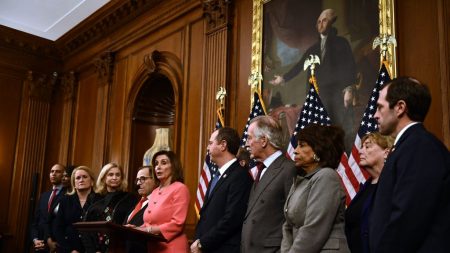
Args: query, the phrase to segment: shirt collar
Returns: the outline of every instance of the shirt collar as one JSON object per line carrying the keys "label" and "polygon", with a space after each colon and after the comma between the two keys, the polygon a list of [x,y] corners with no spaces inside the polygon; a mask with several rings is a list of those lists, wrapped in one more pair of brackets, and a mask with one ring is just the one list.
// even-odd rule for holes
{"label": "shirt collar", "polygon": [[267,168],[272,164],[275,159],[282,155],[282,152],[279,150],[277,151],[265,159],[263,162],[265,166],[265,168]]}
{"label": "shirt collar", "polygon": [[58,193],[63,187],[63,185],[61,184],[59,185],[53,186],[53,188],[51,189],[55,190],[56,189]]}
{"label": "shirt collar", "polygon": [[232,159],[226,163],[220,168],[219,168],[218,172],[219,170],[220,175],[223,175],[225,172],[231,165],[232,164],[238,159],[234,158]]}

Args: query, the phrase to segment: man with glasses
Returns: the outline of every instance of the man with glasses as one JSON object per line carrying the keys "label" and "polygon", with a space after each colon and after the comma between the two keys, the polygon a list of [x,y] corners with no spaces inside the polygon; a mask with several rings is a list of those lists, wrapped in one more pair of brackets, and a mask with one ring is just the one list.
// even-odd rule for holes
{"label": "man with glasses", "polygon": [[[155,180],[153,167],[149,166],[143,166],[138,169],[136,182],[138,194],[142,197],[136,205],[132,212],[128,216],[124,224],[129,224],[134,227],[135,226],[141,226],[143,223],[143,215],[148,203],[148,197],[152,191],[156,188],[156,184]],[[145,243],[140,243],[136,241],[127,241],[127,252],[147,252],[147,248]]]}

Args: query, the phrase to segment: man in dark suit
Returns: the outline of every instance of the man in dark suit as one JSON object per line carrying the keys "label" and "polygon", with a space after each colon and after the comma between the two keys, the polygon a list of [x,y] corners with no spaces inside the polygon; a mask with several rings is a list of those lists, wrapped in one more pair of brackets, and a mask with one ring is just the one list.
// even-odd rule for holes
{"label": "man in dark suit", "polygon": [[52,190],[42,193],[41,197],[40,197],[31,228],[31,237],[33,241],[34,249],[41,252],[55,252],[57,246],[55,241],[50,236],[50,228],[53,226],[49,220],[49,217],[51,213],[55,212],[55,209],[58,205],[61,197],[66,193],[66,189],[62,186],[62,179],[65,168],[62,164],[55,164],[51,169],[49,176],[51,184],[53,185]]}
{"label": "man in dark suit", "polygon": [[270,116],[259,116],[252,120],[248,129],[248,139],[246,145],[248,146],[251,156],[259,162],[258,167],[258,172],[250,192],[247,211],[246,212],[242,232],[241,253],[260,253],[279,252],[282,238],[282,225],[285,219],[283,210],[285,201],[291,187],[296,170],[294,163],[283,155],[281,151],[283,143],[283,139],[281,126]]}
{"label": "man in dark suit", "polygon": [[218,172],[213,177],[208,187],[205,197],[205,201],[200,212],[200,219],[196,228],[195,240],[191,247],[191,253],[208,252],[239,253],[240,249],[241,232],[243,220],[249,195],[250,188],[252,184],[252,180],[247,170],[242,167],[236,159],[236,155],[239,149],[240,138],[236,130],[228,127],[224,127],[217,130],[211,134],[208,147],[208,151],[212,161],[219,166]]}
{"label": "man in dark suit", "polygon": [[[315,74],[322,101],[333,123],[338,125],[344,128],[347,134],[349,129],[345,129],[349,125],[348,118],[344,123],[344,116],[347,114],[345,108],[351,108],[351,103],[344,102],[344,93],[350,91],[346,88],[356,83],[356,65],[349,42],[343,37],[337,35],[337,30],[332,26],[338,17],[333,9],[326,9],[319,16],[317,22],[317,30],[320,36],[319,41],[306,50],[299,62],[291,68],[288,72],[281,76],[277,75],[269,82],[274,85],[280,85],[292,79],[304,70],[304,62],[312,55],[317,55],[320,59],[320,65],[316,66]],[[351,134],[352,139],[355,136]]]}
{"label": "man in dark suit", "polygon": [[[143,223],[143,214],[147,207],[148,203],[148,197],[151,193],[156,187],[153,167],[149,166],[140,167],[137,173],[136,184],[138,188],[138,192],[141,197],[140,201],[136,205],[131,213],[127,217],[125,224],[131,224],[132,227],[137,226],[141,226]],[[127,241],[127,252],[147,252],[147,244],[136,241]]]}
{"label": "man in dark suit", "polygon": [[391,135],[396,138],[379,179],[370,220],[369,240],[371,253],[386,252],[394,252],[398,253],[407,252],[448,252],[448,243],[450,228],[450,219],[448,215],[450,211],[450,155],[448,149],[434,136],[425,129],[422,123],[428,111],[431,101],[431,96],[427,86],[414,79],[407,77],[402,77],[393,80],[382,88],[377,104],[377,111],[374,116],[378,122],[380,134]]}

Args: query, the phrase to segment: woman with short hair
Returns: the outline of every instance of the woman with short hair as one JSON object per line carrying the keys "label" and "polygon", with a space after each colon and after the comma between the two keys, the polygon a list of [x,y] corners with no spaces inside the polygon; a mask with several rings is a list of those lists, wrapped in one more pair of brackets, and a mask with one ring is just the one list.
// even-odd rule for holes
{"label": "woman with short hair", "polygon": [[359,165],[368,172],[370,176],[364,184],[360,186],[359,191],[350,203],[346,211],[346,235],[349,246],[352,253],[369,252],[369,218],[373,200],[375,193],[379,177],[384,166],[384,163],[394,142],[394,137],[382,135],[379,132],[366,134],[361,140],[360,159]]}
{"label": "woman with short hair", "polygon": [[73,223],[82,221],[88,209],[94,202],[98,201],[101,197],[94,192],[95,188],[95,178],[91,169],[85,166],[79,166],[74,169],[70,177],[72,191],[70,192],[62,198],[59,204],[59,210],[56,215],[54,236],[58,245],[58,252],[65,253],[70,253],[85,252],[85,249],[80,238],[80,234],[73,225]]}
{"label": "woman with short hair", "polygon": [[183,231],[189,207],[189,203],[190,197],[188,188],[183,182],[183,176],[181,162],[174,152],[162,150],[158,152],[153,156],[152,163],[159,186],[153,191],[149,197],[150,201],[143,217],[144,221],[144,226],[136,228],[153,234],[162,235],[168,242],[149,242],[148,246],[149,252],[162,253],[184,253],[188,252],[188,243],[186,235]]}
{"label": "woman with short hair", "polygon": [[332,126],[323,126],[311,124],[300,130],[297,136],[298,145],[294,151],[295,157],[294,159],[298,172],[285,203],[285,222],[283,226],[283,237],[281,247],[281,252],[294,253],[298,252],[307,253],[328,252],[345,253],[349,252],[344,230],[345,194],[339,176],[335,170],[338,166],[344,150],[344,131],[340,128]]}

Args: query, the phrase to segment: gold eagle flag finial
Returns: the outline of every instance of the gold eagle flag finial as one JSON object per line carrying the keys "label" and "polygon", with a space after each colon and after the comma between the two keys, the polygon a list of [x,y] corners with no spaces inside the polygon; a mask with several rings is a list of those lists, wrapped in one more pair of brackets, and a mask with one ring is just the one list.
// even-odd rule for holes
{"label": "gold eagle flag finial", "polygon": [[320,66],[320,58],[316,55],[310,55],[309,58],[306,59],[304,63],[304,71],[305,71],[309,68],[311,73],[311,77],[310,77],[309,81],[314,87],[317,93],[319,94],[319,90],[315,76],[315,72],[316,64],[319,64]]}
{"label": "gold eagle flag finial", "polygon": [[219,101],[221,105],[223,105],[223,101],[226,95],[227,94],[225,89],[221,86],[221,88],[220,86],[216,94],[216,100]]}
{"label": "gold eagle flag finial", "polygon": [[227,93],[224,87],[220,86],[216,94],[216,101],[220,102],[218,103],[220,104],[218,109],[217,110],[217,114],[220,121],[220,123],[223,127],[224,123],[224,108],[225,110],[224,104],[224,100]]}
{"label": "gold eagle flag finial", "polygon": [[373,42],[372,49],[375,49],[378,45],[380,48],[380,53],[382,54],[383,58],[383,60],[386,60],[386,56],[388,49],[389,45],[393,45],[395,47],[397,46],[397,42],[395,38],[392,35],[382,34],[381,35],[376,37]]}

